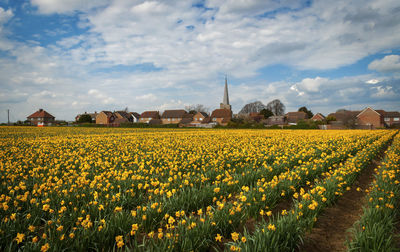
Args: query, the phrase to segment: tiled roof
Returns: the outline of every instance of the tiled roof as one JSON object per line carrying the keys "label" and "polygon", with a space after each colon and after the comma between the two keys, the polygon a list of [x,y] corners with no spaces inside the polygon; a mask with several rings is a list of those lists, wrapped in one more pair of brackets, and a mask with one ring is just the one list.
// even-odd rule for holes
{"label": "tiled roof", "polygon": [[182,124],[188,124],[192,122],[194,120],[191,118],[184,118],[179,122]]}
{"label": "tiled roof", "polygon": [[129,119],[130,117],[130,113],[123,111],[118,111],[114,113],[117,114],[118,114],[122,117],[126,119]]}
{"label": "tiled roof", "polygon": [[384,115],[384,117],[400,117],[400,112],[394,111],[388,111],[390,112],[385,112]]}
{"label": "tiled roof", "polygon": [[140,118],[140,114],[136,112],[130,112],[130,114],[131,114],[136,118]]}
{"label": "tiled roof", "polygon": [[140,116],[140,118],[157,118],[158,120],[159,116],[159,112],[157,111],[147,111],[143,112]]}
{"label": "tiled roof", "polygon": [[44,110],[43,109],[39,109],[39,110],[27,117],[28,118],[56,118]]}
{"label": "tiled roof", "polygon": [[300,120],[302,120],[307,119],[307,115],[306,113],[302,111],[297,111],[299,112],[289,112],[286,114],[287,120],[290,123],[295,123],[299,121]]}
{"label": "tiled roof", "polygon": [[188,113],[184,110],[165,110],[161,117],[162,118],[181,118],[186,117],[184,116]]}
{"label": "tiled roof", "polygon": [[232,117],[232,113],[231,110],[225,109],[215,109],[212,113],[211,118],[230,118]]}

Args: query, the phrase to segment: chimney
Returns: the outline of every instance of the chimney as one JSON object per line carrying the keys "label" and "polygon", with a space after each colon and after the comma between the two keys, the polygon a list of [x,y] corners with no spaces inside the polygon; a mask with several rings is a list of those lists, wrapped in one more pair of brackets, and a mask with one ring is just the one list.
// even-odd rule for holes
{"label": "chimney", "polygon": [[44,110],[41,108],[40,107],[39,112],[42,112]]}

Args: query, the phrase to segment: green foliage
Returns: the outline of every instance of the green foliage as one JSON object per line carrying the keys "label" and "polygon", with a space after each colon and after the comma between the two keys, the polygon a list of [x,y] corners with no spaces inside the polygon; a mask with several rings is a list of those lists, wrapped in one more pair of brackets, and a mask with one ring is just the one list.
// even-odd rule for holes
{"label": "green foliage", "polygon": [[306,113],[308,117],[308,119],[310,119],[315,115],[310,111],[312,110],[309,110],[304,106],[298,109],[299,112],[301,112],[301,111]]}
{"label": "green foliage", "polygon": [[88,114],[84,114],[80,116],[78,120],[78,123],[92,123],[92,119],[90,115]]}
{"label": "green foliage", "polygon": [[266,120],[268,118],[271,116],[273,116],[273,114],[271,110],[267,109],[263,109],[260,111],[260,114],[262,114]]}

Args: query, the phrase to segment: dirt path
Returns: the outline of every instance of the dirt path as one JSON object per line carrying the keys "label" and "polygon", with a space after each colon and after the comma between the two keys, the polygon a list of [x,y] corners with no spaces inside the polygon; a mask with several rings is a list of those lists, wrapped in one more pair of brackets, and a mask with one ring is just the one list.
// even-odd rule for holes
{"label": "dirt path", "polygon": [[[350,191],[347,191],[344,195],[339,198],[336,204],[324,210],[310,233],[306,234],[303,245],[299,251],[303,252],[326,251],[346,251],[345,240],[352,235],[348,231],[359,218],[363,212],[362,207],[366,205],[365,198],[366,194],[364,190],[367,189],[372,182],[375,168],[380,165],[380,161],[384,153],[387,148],[385,148],[378,156],[361,174],[354,183]],[[363,190],[357,191],[358,186]],[[392,143],[390,142],[388,146]]]}

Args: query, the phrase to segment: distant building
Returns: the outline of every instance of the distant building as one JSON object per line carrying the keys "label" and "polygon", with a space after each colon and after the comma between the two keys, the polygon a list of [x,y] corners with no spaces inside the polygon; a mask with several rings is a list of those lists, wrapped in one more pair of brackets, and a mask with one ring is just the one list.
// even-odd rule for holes
{"label": "distant building", "polygon": [[158,111],[146,111],[144,112],[140,115],[140,117],[139,122],[144,123],[149,123],[151,120],[156,119],[160,119],[160,116]]}
{"label": "distant building", "polygon": [[116,117],[113,112],[109,111],[102,111],[97,115],[96,120],[96,124],[107,125],[111,125],[116,122],[115,121]]}
{"label": "distant building", "polygon": [[162,124],[176,124],[180,123],[183,118],[188,118],[187,113],[185,110],[165,110],[161,116]]}
{"label": "distant building", "polygon": [[324,121],[326,119],[325,116],[320,113],[316,113],[311,119],[313,121]]}
{"label": "distant building", "polygon": [[232,110],[231,107],[231,105],[229,103],[228,86],[227,81],[227,77],[225,77],[225,83],[224,92],[223,101],[224,102],[220,103],[220,109],[223,109]]}
{"label": "distant building", "polygon": [[287,123],[292,125],[296,125],[300,120],[304,120],[308,119],[307,113],[306,113],[302,111],[297,111],[299,112],[289,112],[285,115],[286,117]]}
{"label": "distant building", "polygon": [[209,123],[210,122],[210,118],[208,114],[204,112],[200,112],[196,113],[193,117],[192,125],[193,124]]}
{"label": "distant building", "polygon": [[385,112],[383,116],[384,118],[384,122],[386,126],[391,127],[397,125],[395,126],[400,126],[400,112],[394,111],[388,111],[390,112]]}
{"label": "distant building", "polygon": [[283,125],[287,124],[285,116],[271,116],[267,118],[267,125],[272,125],[270,126],[277,125]]}
{"label": "distant building", "polygon": [[139,114],[136,112],[130,112],[132,118],[132,122],[134,123],[138,123],[140,118],[140,114]]}
{"label": "distant building", "polygon": [[228,109],[217,109],[213,111],[211,115],[211,122],[214,122],[219,124],[220,125],[225,126],[231,121],[232,117],[232,111]]}
{"label": "distant building", "polygon": [[50,114],[44,110],[42,109],[40,109],[26,118],[29,120],[31,124],[38,126],[49,126],[55,123],[55,117]]}

